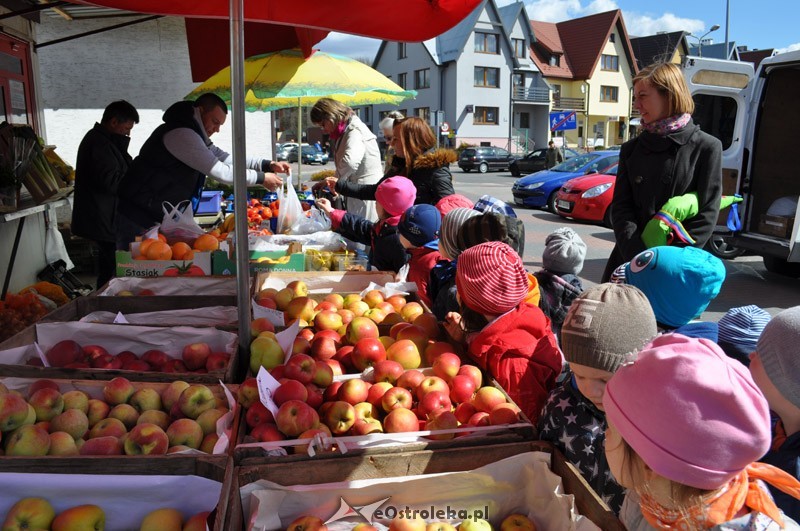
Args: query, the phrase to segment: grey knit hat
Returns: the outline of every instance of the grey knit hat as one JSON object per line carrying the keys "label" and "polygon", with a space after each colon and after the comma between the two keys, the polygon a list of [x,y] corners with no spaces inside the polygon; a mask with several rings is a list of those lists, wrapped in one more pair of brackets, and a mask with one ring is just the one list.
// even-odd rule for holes
{"label": "grey knit hat", "polygon": [[565,359],[570,362],[614,373],[625,362],[632,361],[640,349],[657,335],[658,331],[654,313],[646,297],[638,288],[629,285],[605,283],[589,288],[573,301],[567,314],[561,332],[561,345]]}
{"label": "grey knit hat", "polygon": [[469,219],[481,215],[479,212],[471,208],[456,208],[446,213],[442,220],[439,239],[439,244],[442,251],[446,254],[449,259],[453,260],[457,259],[460,254],[464,249],[458,245],[459,241],[458,235],[464,223]]}
{"label": "grey knit hat", "polygon": [[479,244],[494,241],[500,241],[507,244],[515,250],[520,257],[524,257],[525,230],[523,220],[494,212],[488,211],[481,215],[467,219],[462,226],[458,238],[458,246],[464,250]]}
{"label": "grey knit hat", "polygon": [[570,274],[577,275],[582,271],[586,250],[586,245],[577,233],[569,227],[562,227],[547,236],[545,243],[545,248],[542,257],[542,261],[543,267],[551,272],[558,274]]}
{"label": "grey knit hat", "polygon": [[757,343],[757,352],[766,374],[780,393],[796,407],[800,407],[800,357],[798,357],[798,344],[800,344],[800,305],[780,312],[765,326]]}

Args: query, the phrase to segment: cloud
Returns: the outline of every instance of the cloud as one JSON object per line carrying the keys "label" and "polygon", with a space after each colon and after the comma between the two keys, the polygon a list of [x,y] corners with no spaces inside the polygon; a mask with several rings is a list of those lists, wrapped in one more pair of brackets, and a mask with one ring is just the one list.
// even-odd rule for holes
{"label": "cloud", "polygon": [[706,24],[702,20],[679,17],[671,13],[665,13],[656,18],[649,15],[636,12],[623,11],[623,17],[628,31],[631,35],[638,36],[642,36],[653,35],[659,32],[671,32],[684,30],[696,34],[702,32],[706,29]]}
{"label": "cloud", "polygon": [[334,53],[355,58],[365,58],[374,59],[382,40],[356,36],[342,33],[332,32],[323,40],[314,47],[325,52]]}
{"label": "cloud", "polygon": [[800,43],[795,43],[785,47],[776,49],[777,53],[783,53],[800,50]]}
{"label": "cloud", "polygon": [[533,20],[547,22],[559,22],[586,15],[585,8],[582,7],[580,0],[534,0],[536,1],[526,3],[526,9],[529,17]]}

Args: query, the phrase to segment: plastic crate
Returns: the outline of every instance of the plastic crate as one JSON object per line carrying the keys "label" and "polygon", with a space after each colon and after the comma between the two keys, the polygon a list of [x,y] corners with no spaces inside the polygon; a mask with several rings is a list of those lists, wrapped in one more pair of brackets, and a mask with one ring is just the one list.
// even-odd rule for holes
{"label": "plastic crate", "polygon": [[221,211],[222,191],[203,191],[201,195],[200,201],[195,215],[203,215],[219,213]]}

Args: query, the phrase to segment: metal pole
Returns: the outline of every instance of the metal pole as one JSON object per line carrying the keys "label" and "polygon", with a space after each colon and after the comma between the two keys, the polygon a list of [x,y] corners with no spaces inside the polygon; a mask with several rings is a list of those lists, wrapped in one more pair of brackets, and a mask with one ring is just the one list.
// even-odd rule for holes
{"label": "metal pole", "polygon": [[250,286],[247,211],[246,156],[244,101],[245,96],[244,85],[244,53],[243,8],[244,0],[230,0],[230,7],[231,93],[231,108],[233,131],[233,140],[234,200],[236,247],[237,303],[240,338],[248,338],[250,325]]}
{"label": "metal pole", "polygon": [[729,44],[729,24],[730,4],[730,0],[726,0],[726,11],[725,34],[725,46],[726,54],[725,58],[727,61],[730,57]]}
{"label": "metal pole", "polygon": [[[297,162],[298,166],[297,175],[297,188],[300,188],[302,169],[302,115],[301,98],[298,96],[297,121],[298,151],[298,158]],[[290,181],[289,186],[293,185]]]}

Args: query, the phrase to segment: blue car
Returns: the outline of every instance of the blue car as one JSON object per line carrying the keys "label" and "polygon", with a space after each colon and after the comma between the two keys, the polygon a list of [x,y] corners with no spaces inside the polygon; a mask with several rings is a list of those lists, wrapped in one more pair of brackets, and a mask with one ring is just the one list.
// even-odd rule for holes
{"label": "blue car", "polygon": [[580,155],[555,166],[549,170],[543,170],[526,176],[516,181],[512,188],[512,192],[515,204],[527,207],[546,208],[553,213],[557,213],[556,206],[556,194],[565,182],[576,177],[593,173],[602,173],[619,161],[619,151],[598,151]]}

